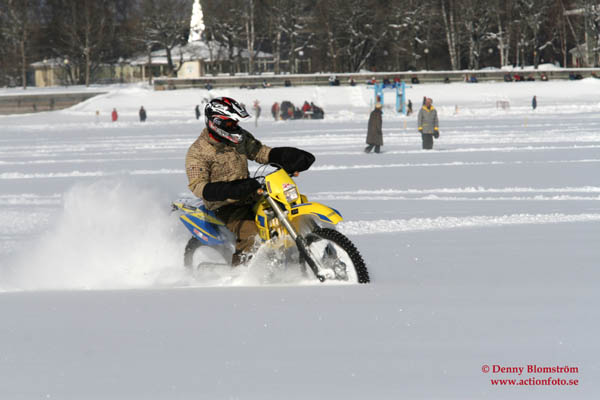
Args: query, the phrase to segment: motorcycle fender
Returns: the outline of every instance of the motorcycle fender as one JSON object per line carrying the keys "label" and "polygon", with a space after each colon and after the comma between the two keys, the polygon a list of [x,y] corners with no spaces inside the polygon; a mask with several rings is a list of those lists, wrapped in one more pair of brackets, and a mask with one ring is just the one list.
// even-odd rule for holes
{"label": "motorcycle fender", "polygon": [[289,215],[288,213],[288,218],[292,221],[298,217],[308,215],[315,217],[319,220],[330,224],[335,225],[342,221],[343,219],[341,215],[337,210],[316,202],[309,202],[292,206]]}
{"label": "motorcycle fender", "polygon": [[209,245],[219,245],[225,242],[219,233],[216,225],[211,224],[197,215],[191,214],[183,214],[179,218],[192,234],[204,244]]}

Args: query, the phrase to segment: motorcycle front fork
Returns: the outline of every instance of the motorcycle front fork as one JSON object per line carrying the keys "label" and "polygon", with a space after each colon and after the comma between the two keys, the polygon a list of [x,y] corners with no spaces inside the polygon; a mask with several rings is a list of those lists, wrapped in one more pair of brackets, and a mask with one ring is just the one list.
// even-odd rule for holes
{"label": "motorcycle front fork", "polygon": [[285,228],[290,236],[295,241],[301,255],[306,261],[317,278],[321,282],[325,281],[326,277],[320,264],[318,257],[316,257],[308,246],[304,237],[298,234],[276,201],[269,196],[266,196],[267,201],[271,206],[281,223]]}

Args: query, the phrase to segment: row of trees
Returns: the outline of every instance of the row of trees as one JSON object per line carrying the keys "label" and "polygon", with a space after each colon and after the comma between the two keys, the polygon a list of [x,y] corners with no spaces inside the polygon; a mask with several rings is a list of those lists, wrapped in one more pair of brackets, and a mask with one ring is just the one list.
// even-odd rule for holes
{"label": "row of trees", "polygon": [[382,71],[432,68],[441,69],[478,69],[484,66],[495,66],[537,64],[541,62],[557,62],[566,67],[569,61],[569,50],[579,44],[587,43],[585,55],[580,55],[589,66],[597,66],[600,29],[600,0],[310,0],[238,0],[237,12],[214,13],[217,24],[208,24],[216,36],[227,26],[247,18],[245,3],[257,3],[261,8],[260,14],[261,30],[257,36],[261,39],[260,45],[273,53],[276,61],[284,58],[290,61],[287,71],[294,72],[294,59],[303,53],[308,53],[314,69],[319,71],[351,72],[366,69]]}
{"label": "row of trees", "polygon": [[[600,29],[600,8],[598,0],[368,0],[201,0],[206,28],[203,39],[230,48],[227,56],[232,73],[239,70],[242,62],[240,53],[232,49],[248,49],[249,71],[254,72],[257,51],[272,53],[274,72],[298,72],[299,65],[310,65],[312,71],[335,72],[352,72],[364,69],[380,71],[418,69],[478,69],[484,66],[518,65],[557,62],[566,67],[569,61],[569,50],[579,44],[580,58],[589,65],[597,66]],[[174,74],[177,69],[177,55],[171,54],[172,48],[187,41],[193,0],[0,0],[0,85],[14,83],[26,85],[30,62],[46,59],[63,59],[65,71],[73,83],[88,84],[94,80],[94,73],[101,64],[114,64],[127,58],[161,48],[167,51],[169,73]]]}
{"label": "row of trees", "polygon": [[[0,54],[0,86],[15,84],[27,86],[29,65],[35,61],[59,61],[70,83],[89,84],[94,81],[95,71],[103,64],[117,64],[132,56],[160,48],[169,50],[187,40],[191,10],[193,0],[0,0]],[[169,56],[169,65],[173,71],[176,63]]]}

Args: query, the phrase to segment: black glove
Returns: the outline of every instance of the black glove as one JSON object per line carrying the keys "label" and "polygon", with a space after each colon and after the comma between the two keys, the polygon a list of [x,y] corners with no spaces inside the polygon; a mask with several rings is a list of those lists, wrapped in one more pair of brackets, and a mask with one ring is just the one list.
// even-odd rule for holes
{"label": "black glove", "polygon": [[228,199],[240,200],[255,191],[261,187],[260,183],[257,180],[250,178],[236,180],[228,182],[218,182],[206,184],[203,190],[203,199],[209,201],[222,201]]}
{"label": "black glove", "polygon": [[315,159],[314,155],[303,150],[291,147],[278,147],[270,149],[268,162],[280,165],[287,173],[301,172],[306,170],[314,163]]}
{"label": "black glove", "polygon": [[439,138],[440,134],[439,135],[439,131],[435,131],[433,134],[434,138],[437,138],[435,139]]}

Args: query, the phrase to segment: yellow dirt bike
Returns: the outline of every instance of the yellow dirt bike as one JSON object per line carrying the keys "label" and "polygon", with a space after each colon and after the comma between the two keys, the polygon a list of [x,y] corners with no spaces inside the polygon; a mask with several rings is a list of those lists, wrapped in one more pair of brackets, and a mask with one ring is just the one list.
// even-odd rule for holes
{"label": "yellow dirt bike", "polygon": [[[351,283],[368,283],[370,279],[364,260],[352,242],[346,236],[332,228],[342,220],[342,216],[337,210],[316,202],[309,202],[306,196],[299,193],[297,186],[289,174],[282,168],[257,179],[262,182],[262,189],[259,189],[260,200],[254,206],[255,220],[263,246],[267,246],[286,261],[294,261],[303,268],[306,264],[319,281],[339,281]],[[182,212],[180,219],[193,235],[186,247],[184,258],[185,266],[194,267],[193,260],[194,252],[203,246],[210,246],[219,250],[226,260],[232,250],[228,244],[230,236],[223,223],[209,210],[201,204],[194,205],[182,201],[173,203],[173,208]]]}

